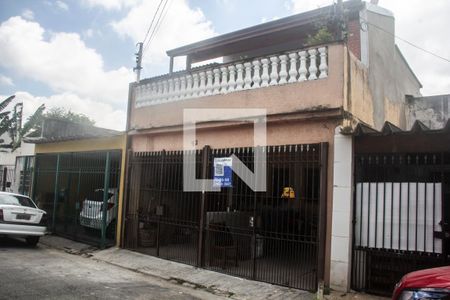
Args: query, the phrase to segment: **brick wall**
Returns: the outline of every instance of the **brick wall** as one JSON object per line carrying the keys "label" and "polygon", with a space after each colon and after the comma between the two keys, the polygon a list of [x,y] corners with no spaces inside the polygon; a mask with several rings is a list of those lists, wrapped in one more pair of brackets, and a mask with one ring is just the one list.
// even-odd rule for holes
{"label": "brick wall", "polygon": [[356,19],[348,21],[347,25],[348,29],[348,38],[347,42],[349,50],[359,59],[361,59],[361,53],[360,30],[360,26],[359,19]]}

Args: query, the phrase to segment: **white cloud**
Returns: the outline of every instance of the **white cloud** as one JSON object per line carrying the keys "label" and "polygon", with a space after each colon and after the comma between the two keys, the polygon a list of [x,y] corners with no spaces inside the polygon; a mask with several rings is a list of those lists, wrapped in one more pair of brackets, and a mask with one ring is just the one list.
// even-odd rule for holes
{"label": "white cloud", "polygon": [[[380,1],[380,6],[384,7],[390,10],[394,13],[396,21],[396,35],[403,38],[416,45],[447,58],[450,59],[450,39],[444,37],[443,33],[450,25],[450,20],[445,12],[450,11],[450,1],[444,0],[439,0],[433,1],[432,5],[420,0],[409,0],[407,1]],[[422,94],[426,95],[450,93],[450,63],[435,57],[411,46],[397,39],[397,43],[411,67],[423,84]]]}
{"label": "white cloud", "polygon": [[7,86],[14,86],[13,80],[10,78],[4,75],[0,74],[0,85]]}
{"label": "white cloud", "polygon": [[[393,12],[396,20],[396,35],[412,43],[446,58],[450,60],[450,39],[444,38],[443,33],[450,25],[450,20],[445,12],[450,11],[450,1],[446,0],[439,0],[433,1],[432,5],[421,0],[407,0],[385,1],[381,0],[379,5]],[[422,94],[426,95],[450,93],[450,63],[442,60],[413,47],[397,39],[396,42],[413,70],[423,85]],[[297,13],[332,4],[327,0],[290,0],[285,3],[287,8],[293,13]]]}
{"label": "white cloud", "polygon": [[82,36],[85,38],[92,38],[97,35],[98,36],[102,35],[100,34],[102,33],[98,30],[95,30],[91,28],[90,28],[86,30],[85,29],[82,33]]}
{"label": "white cloud", "polygon": [[0,65],[22,76],[44,83],[56,92],[68,92],[99,101],[124,106],[127,100],[128,83],[133,80],[132,71],[123,67],[113,70],[105,70],[102,57],[93,49],[86,46],[78,34],[61,32],[57,33],[46,33],[51,36],[47,41],[44,37],[45,31],[38,23],[27,21],[19,17],[13,17],[0,25]]}
{"label": "white cloud", "polygon": [[101,7],[108,10],[118,10],[133,6],[133,5],[137,4],[140,0],[82,0],[82,3],[86,6],[93,8],[91,7]]}
{"label": "white cloud", "polygon": [[55,3],[56,7],[57,7],[62,10],[64,11],[68,11],[69,9],[69,7],[65,2],[58,0]]}
{"label": "white cloud", "polygon": [[285,7],[289,10],[294,14],[303,12],[316,9],[325,6],[332,4],[332,1],[326,0],[289,0],[284,3]]}
{"label": "white cloud", "polygon": [[22,13],[22,17],[28,20],[32,20],[34,19],[34,15],[33,11],[29,9],[25,9]]}
{"label": "white cloud", "polygon": [[[82,113],[94,119],[99,126],[117,129],[124,129],[126,118],[125,108],[128,100],[128,83],[134,79],[132,71],[123,67],[113,70],[105,70],[102,57],[93,49],[86,46],[78,34],[59,32],[46,32],[38,23],[25,20],[20,17],[13,17],[0,25],[0,66],[13,72],[20,76],[41,82],[53,90],[55,94],[48,97],[39,97],[20,91],[16,93],[18,100],[24,101],[24,115],[28,114],[35,110],[40,104],[45,103],[48,108],[59,106],[64,107],[78,113]],[[49,40],[43,37],[50,36]]]}
{"label": "white cloud", "polygon": [[[165,52],[170,49],[211,37],[216,35],[211,22],[206,18],[201,9],[189,7],[187,0],[178,0],[169,2],[170,7],[167,8],[167,13],[144,56],[143,63],[148,69],[160,71],[161,69],[168,70],[168,59]],[[151,18],[156,10],[158,5],[158,1],[146,0],[131,8],[127,15],[122,19],[112,24],[113,28],[122,36],[131,38],[135,42],[141,41],[144,37]],[[180,65],[175,66],[180,68]]]}
{"label": "white cloud", "polygon": [[[26,118],[32,114],[40,105],[45,104],[46,108],[61,107],[74,112],[84,114],[96,121],[96,126],[120,130],[125,130],[126,114],[123,110],[115,109],[110,105],[106,103],[102,103],[90,98],[82,98],[75,94],[71,93],[66,93],[56,94],[48,97],[36,96],[27,92],[19,91],[15,93],[16,94],[15,103],[20,102],[24,102],[24,118]],[[0,99],[6,98],[5,96]]]}

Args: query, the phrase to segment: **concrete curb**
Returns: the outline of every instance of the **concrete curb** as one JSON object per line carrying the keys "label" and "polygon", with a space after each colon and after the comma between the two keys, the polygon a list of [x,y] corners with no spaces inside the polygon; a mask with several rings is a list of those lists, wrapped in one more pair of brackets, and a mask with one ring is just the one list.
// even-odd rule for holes
{"label": "concrete curb", "polygon": [[146,255],[128,250],[116,248],[109,249],[100,251],[93,253],[92,259],[100,261],[167,281],[185,286],[209,292],[213,295],[235,299],[313,299],[316,295],[305,291],[274,285],[267,283],[249,280],[191,266]]}
{"label": "concrete curb", "polygon": [[206,292],[218,298],[225,298],[237,300],[250,299],[301,299],[310,300],[314,299],[316,295],[305,291],[274,285],[267,283],[249,280],[195,267],[188,265],[166,260],[124,249],[116,248],[116,247],[103,250],[56,236],[46,236],[41,239],[41,244],[47,247],[63,251],[70,254],[82,256],[96,261],[105,263],[130,271],[149,276],[157,280],[163,281],[200,291]]}

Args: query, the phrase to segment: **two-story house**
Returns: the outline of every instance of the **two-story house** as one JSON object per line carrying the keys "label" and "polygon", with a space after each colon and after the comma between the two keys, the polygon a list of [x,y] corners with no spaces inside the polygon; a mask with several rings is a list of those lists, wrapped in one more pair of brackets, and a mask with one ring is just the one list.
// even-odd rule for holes
{"label": "two-story house", "polygon": [[[421,85],[396,45],[394,38],[395,22],[392,13],[374,4],[352,0],[261,24],[167,51],[171,63],[167,74],[130,84],[127,130],[129,135],[128,196],[125,203],[124,246],[152,255],[252,279],[309,290],[316,290],[320,282],[345,289],[348,285],[348,259],[331,258],[332,242],[349,246],[348,237],[332,239],[332,217],[333,199],[341,197],[339,189],[332,189],[341,178],[351,178],[351,168],[345,168],[337,175],[335,154],[341,150],[335,147],[335,133],[353,128],[358,122],[380,129],[386,120],[401,128],[405,128],[406,95],[419,96]],[[233,154],[252,171],[255,164],[254,153],[262,149],[266,156],[266,190],[254,192],[235,174],[220,192],[183,190],[183,157],[186,143],[193,147],[196,161],[184,165],[195,170],[198,178],[210,179],[224,175],[223,164],[217,163]],[[239,109],[245,114],[246,109],[264,109],[265,117],[267,145],[254,144],[254,124],[240,118],[224,120],[213,116],[217,109]],[[199,115],[194,139],[184,140],[183,123],[184,113],[193,109],[216,109]],[[173,62],[175,57],[186,57],[186,70],[173,72]],[[217,58],[221,63],[201,64]]]}

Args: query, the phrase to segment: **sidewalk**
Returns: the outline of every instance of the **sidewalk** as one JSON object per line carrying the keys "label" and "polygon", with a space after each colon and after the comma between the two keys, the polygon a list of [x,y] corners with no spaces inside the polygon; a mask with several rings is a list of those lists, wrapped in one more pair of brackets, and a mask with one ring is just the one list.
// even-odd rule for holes
{"label": "sidewalk", "polygon": [[[64,251],[68,253],[78,255],[120,267],[126,269],[189,288],[210,293],[220,298],[241,299],[305,299],[311,300],[316,298],[315,294],[304,291],[236,277],[195,267],[150,256],[128,250],[117,248],[113,248],[102,250],[80,243],[56,236],[49,235],[41,238],[41,244]],[[340,293],[333,290],[329,295],[325,295],[324,299],[331,300],[357,300],[361,299],[380,300],[386,300],[386,298],[357,293]]]}
{"label": "sidewalk", "polygon": [[383,297],[366,294],[360,293],[356,293],[350,292],[352,293],[346,293],[334,291],[332,291],[329,295],[325,295],[324,299],[329,300],[360,300],[364,299],[365,300],[389,300],[390,298]]}
{"label": "sidewalk", "polygon": [[220,273],[198,268],[183,264],[161,259],[131,251],[117,248],[113,248],[93,253],[92,258],[149,275],[196,289],[201,289],[212,293],[219,296],[224,296],[233,299],[315,299],[315,294],[300,290],[234,277]]}
{"label": "sidewalk", "polygon": [[289,299],[310,300],[315,299],[315,294],[306,291],[273,285],[266,283],[248,280],[232,276],[158,258],[119,248],[112,248],[104,250],[99,250],[90,246],[53,235],[49,235],[41,238],[40,243],[46,246],[64,251],[68,253],[78,255],[120,267],[156,278],[197,290],[201,290],[215,295],[219,298],[223,297],[233,299]]}
{"label": "sidewalk", "polygon": [[54,235],[46,235],[40,238],[40,243],[46,246],[67,252],[67,253],[80,255],[87,256],[91,256],[89,254],[99,249],[95,247],[74,241],[61,237]]}

